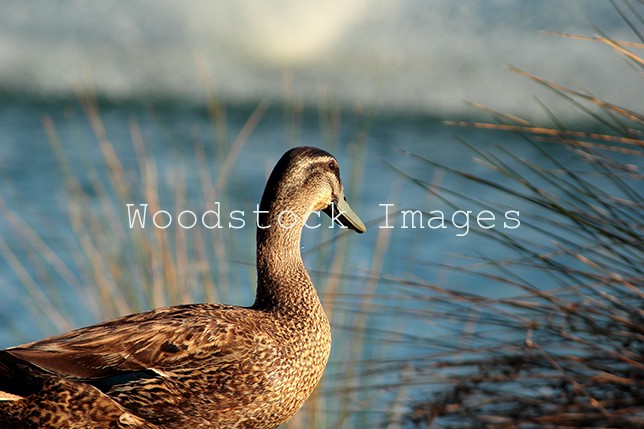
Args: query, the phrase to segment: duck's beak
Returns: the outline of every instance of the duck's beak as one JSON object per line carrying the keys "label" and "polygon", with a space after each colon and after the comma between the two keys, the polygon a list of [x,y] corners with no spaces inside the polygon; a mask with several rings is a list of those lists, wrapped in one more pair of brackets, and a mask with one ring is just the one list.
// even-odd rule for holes
{"label": "duck's beak", "polygon": [[342,189],[337,201],[333,201],[330,205],[323,210],[330,218],[341,226],[350,228],[358,233],[362,233],[366,231],[366,228],[364,224],[358,216],[351,208],[347,202]]}

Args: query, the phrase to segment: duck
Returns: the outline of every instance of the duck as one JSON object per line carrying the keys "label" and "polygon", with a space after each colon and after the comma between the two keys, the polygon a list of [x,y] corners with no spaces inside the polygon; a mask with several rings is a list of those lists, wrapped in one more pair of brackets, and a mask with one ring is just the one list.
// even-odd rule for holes
{"label": "duck", "polygon": [[324,212],[340,227],[362,233],[367,229],[345,198],[337,159],[324,150],[313,147],[297,147],[287,151],[278,161],[267,181],[258,212],[256,238],[257,287],[254,303],[247,307],[210,303],[188,304],[160,308],[124,316],[38,341],[0,350],[0,428],[57,428],[142,428],[146,429],[195,428],[238,428],[271,429],[287,421],[295,414],[319,383],[330,354],[331,342],[330,324],[301,256],[299,239],[311,213]]}

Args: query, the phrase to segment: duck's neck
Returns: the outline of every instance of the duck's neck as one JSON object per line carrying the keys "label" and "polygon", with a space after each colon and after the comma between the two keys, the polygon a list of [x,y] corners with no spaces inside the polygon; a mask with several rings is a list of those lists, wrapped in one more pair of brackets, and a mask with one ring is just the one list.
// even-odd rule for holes
{"label": "duck's neck", "polygon": [[[289,208],[280,209],[278,204],[267,204],[266,208],[259,207],[266,212],[260,213],[257,232],[257,275],[258,281],[256,298],[253,308],[295,314],[309,315],[318,314],[322,311],[320,302],[312,282],[304,266],[300,251],[300,242],[303,226],[307,213],[305,209],[295,209],[298,205],[294,204]],[[297,222],[288,212],[296,214]],[[280,217],[280,213],[286,213]]]}

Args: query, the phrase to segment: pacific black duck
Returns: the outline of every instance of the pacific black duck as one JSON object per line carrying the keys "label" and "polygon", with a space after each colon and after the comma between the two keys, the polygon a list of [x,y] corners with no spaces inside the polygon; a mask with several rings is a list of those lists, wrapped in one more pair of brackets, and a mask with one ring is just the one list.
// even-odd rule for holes
{"label": "pacific black duck", "polygon": [[257,290],[255,302],[249,307],[208,304],[192,304],[162,308],[119,318],[50,338],[0,351],[0,428],[274,428],[292,417],[318,384],[330,353],[331,336],[329,323],[300,255],[300,240],[303,223],[311,212],[323,210],[339,223],[360,233],[366,228],[345,201],[337,160],[327,152],[311,147],[299,147],[284,153],[271,174],[261,200],[257,236]]}

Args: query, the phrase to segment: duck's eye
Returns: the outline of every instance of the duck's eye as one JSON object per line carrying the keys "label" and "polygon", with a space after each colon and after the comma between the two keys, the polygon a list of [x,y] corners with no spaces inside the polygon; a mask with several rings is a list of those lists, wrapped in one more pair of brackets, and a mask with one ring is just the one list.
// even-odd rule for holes
{"label": "duck's eye", "polygon": [[335,171],[337,167],[337,165],[335,161],[333,160],[329,162],[328,166],[331,171]]}

